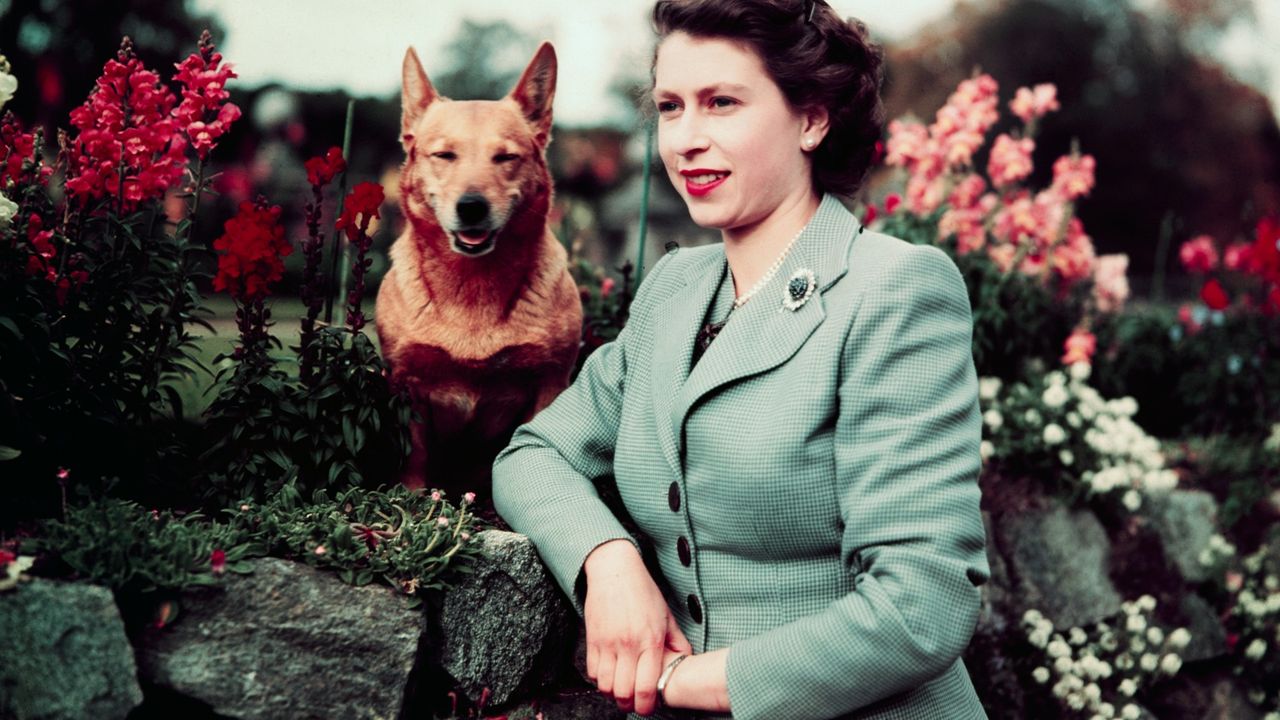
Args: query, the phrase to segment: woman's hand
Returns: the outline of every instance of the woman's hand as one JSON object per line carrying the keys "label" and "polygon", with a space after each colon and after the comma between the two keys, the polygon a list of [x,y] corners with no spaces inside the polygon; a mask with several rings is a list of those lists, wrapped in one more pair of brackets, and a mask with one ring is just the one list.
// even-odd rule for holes
{"label": "woman's hand", "polygon": [[680,630],[663,597],[633,545],[628,540],[615,540],[600,545],[589,554],[584,566],[587,577],[587,591],[584,607],[587,649],[587,674],[601,693],[612,696],[621,710],[649,716],[656,708],[656,684],[662,670],[665,652],[692,653],[691,645]]}

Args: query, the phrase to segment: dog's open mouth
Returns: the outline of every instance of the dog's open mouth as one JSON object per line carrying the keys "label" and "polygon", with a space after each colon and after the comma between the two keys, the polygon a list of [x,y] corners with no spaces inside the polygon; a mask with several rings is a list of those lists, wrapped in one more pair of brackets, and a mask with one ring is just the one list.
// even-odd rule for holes
{"label": "dog's open mouth", "polygon": [[452,231],[454,249],[462,253],[472,255],[482,254],[492,249],[497,231],[475,230]]}

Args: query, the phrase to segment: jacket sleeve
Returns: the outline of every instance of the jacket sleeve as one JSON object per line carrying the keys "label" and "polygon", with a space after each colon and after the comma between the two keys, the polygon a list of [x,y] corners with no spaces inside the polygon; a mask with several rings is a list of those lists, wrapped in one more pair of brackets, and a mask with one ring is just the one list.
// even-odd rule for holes
{"label": "jacket sleeve", "polygon": [[989,578],[979,487],[981,425],[972,349],[972,320],[965,284],[953,262],[939,248],[912,245],[865,286],[845,342],[834,445],[837,492],[843,524],[840,553],[846,570],[854,575],[855,589],[823,610],[729,646],[727,678],[732,717],[744,720],[816,720],[842,715],[927,682],[952,666],[970,641],[980,611],[980,585]]}
{"label": "jacket sleeve", "polygon": [[[586,360],[576,380],[531,420],[516,429],[508,446],[497,455],[492,468],[492,489],[495,508],[516,532],[529,536],[547,567],[581,617],[585,598],[585,582],[578,582],[585,559],[595,547],[613,539],[627,539],[640,550],[640,546],[601,499],[593,481],[612,477],[614,451],[627,375],[626,351],[633,325],[628,322],[616,339],[599,347]],[[671,254],[665,255],[653,266],[632,302],[633,319],[642,311],[650,288]]]}

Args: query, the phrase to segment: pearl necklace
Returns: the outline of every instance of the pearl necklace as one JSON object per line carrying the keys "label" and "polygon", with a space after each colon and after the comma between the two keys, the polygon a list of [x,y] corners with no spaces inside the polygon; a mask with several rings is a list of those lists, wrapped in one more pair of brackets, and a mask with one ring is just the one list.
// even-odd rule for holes
{"label": "pearl necklace", "polygon": [[731,310],[740,308],[771,280],[780,268],[792,247],[807,227],[807,222],[787,244],[780,254],[757,282],[746,292],[735,299]]}

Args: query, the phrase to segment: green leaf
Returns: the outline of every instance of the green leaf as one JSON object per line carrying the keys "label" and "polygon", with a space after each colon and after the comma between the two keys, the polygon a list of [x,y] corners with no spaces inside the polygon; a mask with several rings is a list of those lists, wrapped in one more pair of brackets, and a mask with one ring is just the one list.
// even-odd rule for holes
{"label": "green leaf", "polygon": [[11,447],[0,445],[0,461],[10,461],[16,459],[22,454],[21,451]]}

